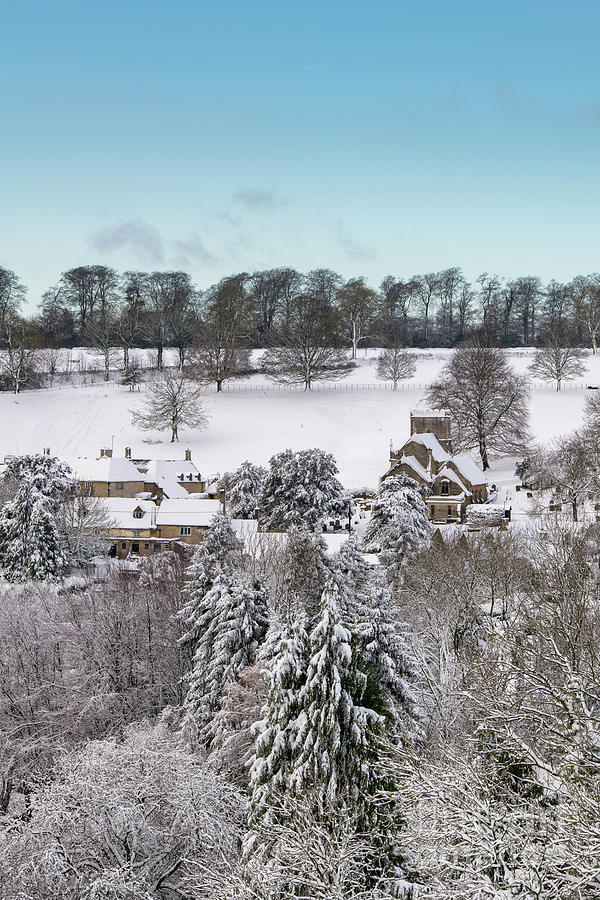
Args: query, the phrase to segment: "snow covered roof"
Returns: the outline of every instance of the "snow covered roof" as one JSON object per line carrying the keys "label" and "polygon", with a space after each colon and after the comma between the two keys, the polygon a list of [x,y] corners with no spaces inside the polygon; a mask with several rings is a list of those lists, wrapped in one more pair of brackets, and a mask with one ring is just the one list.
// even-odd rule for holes
{"label": "snow covered roof", "polygon": [[435,477],[435,480],[442,479],[446,479],[456,484],[465,495],[471,496],[471,492],[467,489],[455,472],[446,465]]}
{"label": "snow covered roof", "polygon": [[409,467],[425,481],[431,484],[432,478],[428,472],[414,456],[405,456],[403,455],[400,460],[400,463]]}
{"label": "snow covered roof", "polygon": [[437,462],[444,462],[450,459],[450,455],[445,451],[437,438],[433,433],[427,432],[412,435],[407,440],[403,446],[411,442],[419,443],[432,451],[433,459]]}
{"label": "snow covered roof", "polygon": [[410,411],[410,415],[413,417],[442,418],[446,418],[450,416],[450,410],[445,410],[422,408],[418,408]]}
{"label": "snow covered roof", "polygon": [[201,481],[201,474],[195,465],[189,460],[134,460],[135,464],[141,473],[145,482],[156,484],[163,492],[166,497],[176,499],[183,499],[189,496],[188,492],[180,482],[196,482]]}
{"label": "snow covered roof", "polygon": [[104,456],[99,458],[81,457],[65,460],[79,481],[100,482],[143,482],[143,477],[130,460],[124,457],[110,457]]}
{"label": "snow covered roof", "polygon": [[[157,507],[153,501],[134,498],[102,498],[102,502],[105,506],[113,527],[132,529],[146,529],[154,527]],[[141,511],[142,515],[134,517],[134,511]]]}
{"label": "snow covered roof", "polygon": [[452,463],[457,467],[462,475],[473,485],[480,485],[487,484],[487,479],[485,475],[471,459],[466,456],[460,455],[451,457]]}
{"label": "snow covered roof", "polygon": [[214,515],[222,511],[222,504],[217,500],[196,499],[186,493],[186,499],[164,499],[157,511],[156,522],[157,526],[165,525],[184,525],[200,527],[209,527]]}

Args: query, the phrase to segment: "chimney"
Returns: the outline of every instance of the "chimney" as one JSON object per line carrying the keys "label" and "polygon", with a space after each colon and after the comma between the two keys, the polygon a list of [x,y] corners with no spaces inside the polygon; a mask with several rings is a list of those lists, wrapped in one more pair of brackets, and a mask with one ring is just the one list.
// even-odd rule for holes
{"label": "chimney", "polygon": [[190,449],[186,449],[185,452],[185,460],[187,461],[191,461],[191,451]]}
{"label": "chimney", "polygon": [[433,475],[432,454],[432,450],[428,448],[427,451],[427,470],[429,475],[431,476]]}
{"label": "chimney", "polygon": [[100,457],[112,457],[112,452],[113,454],[112,448],[101,448],[100,451]]}
{"label": "chimney", "polygon": [[127,459],[131,459],[131,449],[130,447],[126,447],[125,450],[125,458]]}

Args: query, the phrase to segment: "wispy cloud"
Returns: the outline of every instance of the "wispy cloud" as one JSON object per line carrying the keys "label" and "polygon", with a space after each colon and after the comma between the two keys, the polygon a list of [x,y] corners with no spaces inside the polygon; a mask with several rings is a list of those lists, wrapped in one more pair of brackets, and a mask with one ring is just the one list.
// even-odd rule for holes
{"label": "wispy cloud", "polygon": [[115,226],[102,228],[90,234],[88,240],[92,247],[103,253],[109,253],[121,250],[127,250],[144,262],[159,263],[164,260],[165,252],[164,240],[158,230],[153,226],[138,217]]}
{"label": "wispy cloud", "polygon": [[348,258],[352,260],[372,260],[376,258],[377,253],[374,247],[361,243],[350,236],[341,222],[337,222],[335,229],[335,235],[338,243]]}
{"label": "wispy cloud", "polygon": [[88,243],[101,253],[127,252],[136,262],[152,265],[167,264],[190,267],[200,263],[208,265],[217,262],[217,256],[208,249],[202,237],[198,234],[193,234],[185,238],[171,239],[164,237],[156,227],[140,218],[136,217],[116,225],[103,228],[93,232],[88,237]]}
{"label": "wispy cloud", "polygon": [[275,186],[268,188],[256,186],[240,188],[233,196],[233,201],[249,209],[255,209],[273,210],[289,205],[289,199],[281,195]]}
{"label": "wispy cloud", "polygon": [[178,253],[182,265],[190,265],[195,263],[212,264],[216,262],[217,258],[212,252],[208,250],[203,240],[200,235],[196,234],[184,239],[176,240],[172,242],[174,250]]}

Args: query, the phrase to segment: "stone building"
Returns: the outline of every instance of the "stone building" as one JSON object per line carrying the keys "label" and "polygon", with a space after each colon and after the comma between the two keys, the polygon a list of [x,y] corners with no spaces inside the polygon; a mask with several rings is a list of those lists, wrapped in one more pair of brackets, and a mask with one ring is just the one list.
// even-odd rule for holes
{"label": "stone building", "polygon": [[390,448],[390,467],[382,478],[405,474],[430,490],[426,500],[431,520],[438,522],[461,522],[469,503],[485,503],[488,498],[488,488],[486,476],[469,457],[464,455],[453,455],[450,427],[450,415],[448,411],[420,410],[410,413],[410,436],[399,449]]}

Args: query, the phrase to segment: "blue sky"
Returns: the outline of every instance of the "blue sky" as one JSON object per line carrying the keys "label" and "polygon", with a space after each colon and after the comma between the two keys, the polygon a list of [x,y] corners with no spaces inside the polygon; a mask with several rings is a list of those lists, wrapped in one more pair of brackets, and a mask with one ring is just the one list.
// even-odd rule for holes
{"label": "blue sky", "polygon": [[597,45],[600,5],[590,2],[427,2],[332,0],[211,0],[104,0],[100,2],[24,1],[0,4],[0,264],[15,270],[29,287],[32,305],[66,267],[99,261],[120,268],[186,268],[202,287],[230,272],[280,265],[335,268],[348,278],[363,273],[374,286],[388,273],[403,276],[459,264],[474,279],[482,270],[510,276],[533,273],[562,279],[599,269],[600,162],[600,88]]}

